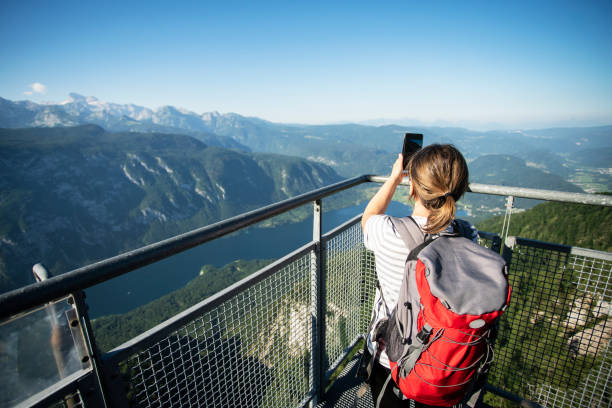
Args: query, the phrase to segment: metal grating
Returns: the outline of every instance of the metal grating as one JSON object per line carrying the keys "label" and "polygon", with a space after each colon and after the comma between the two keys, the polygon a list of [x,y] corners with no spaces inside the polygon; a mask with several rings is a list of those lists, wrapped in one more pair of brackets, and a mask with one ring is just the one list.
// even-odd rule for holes
{"label": "metal grating", "polygon": [[360,355],[359,353],[352,358],[344,368],[336,381],[326,395],[326,400],[318,404],[316,408],[372,408],[375,406],[369,388],[366,390],[365,394],[358,398],[357,393],[362,384],[361,379],[355,378]]}
{"label": "metal grating", "polygon": [[328,240],[325,247],[326,285],[326,297],[325,360],[323,364],[326,370],[344,356],[346,350],[356,338],[365,332],[363,325],[363,309],[371,310],[371,301],[363,296],[366,291],[373,290],[374,284],[364,273],[367,269],[363,260],[364,250],[360,219],[357,222],[339,234]]}
{"label": "metal grating", "polygon": [[612,259],[609,254],[583,250],[571,250],[567,247],[524,240],[519,240],[512,253],[510,276],[513,293],[510,308],[501,318],[496,346],[496,360],[489,378],[491,384],[549,407],[573,407],[577,406],[612,407],[610,377],[612,365],[612,357],[609,342],[612,332],[612,322],[610,318],[612,297]]}
{"label": "metal grating", "polygon": [[48,405],[49,408],[77,408],[85,406],[83,402],[79,390],[66,396],[62,399]]}
{"label": "metal grating", "polygon": [[297,406],[309,393],[311,380],[309,375],[311,342],[310,291],[311,257],[308,253],[263,280],[180,328],[156,344],[131,357],[122,368],[129,390],[128,398],[137,406],[158,407],[178,406],[185,407],[205,406],[276,407]]}

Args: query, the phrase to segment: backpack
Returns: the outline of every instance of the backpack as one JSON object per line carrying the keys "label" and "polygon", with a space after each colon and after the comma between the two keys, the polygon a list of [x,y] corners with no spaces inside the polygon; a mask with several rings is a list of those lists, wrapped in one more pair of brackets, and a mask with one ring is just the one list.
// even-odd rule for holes
{"label": "backpack", "polygon": [[471,228],[467,222],[459,220],[453,221],[454,233],[445,232],[432,236],[424,233],[411,217],[391,218],[391,222],[408,248],[412,248],[407,259],[397,304],[390,311],[390,315],[380,323],[375,331],[377,343],[383,340],[390,364],[391,372],[380,393],[378,406],[391,377],[396,385],[395,392],[399,397],[430,405],[451,406],[466,400],[478,380],[483,378],[492,360],[491,331],[496,320],[508,306],[511,290],[507,278],[507,266],[505,260],[498,254],[464,237]]}

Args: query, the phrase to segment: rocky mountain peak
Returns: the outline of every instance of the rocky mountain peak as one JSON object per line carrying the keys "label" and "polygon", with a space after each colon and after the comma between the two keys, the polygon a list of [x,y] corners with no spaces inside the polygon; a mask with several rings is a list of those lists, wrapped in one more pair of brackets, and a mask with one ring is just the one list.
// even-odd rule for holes
{"label": "rocky mountain peak", "polygon": [[70,92],[68,96],[69,96],[68,100],[64,102],[64,104],[69,103],[75,103],[73,102],[82,103],[87,103],[87,97],[84,96],[80,94],[74,92]]}

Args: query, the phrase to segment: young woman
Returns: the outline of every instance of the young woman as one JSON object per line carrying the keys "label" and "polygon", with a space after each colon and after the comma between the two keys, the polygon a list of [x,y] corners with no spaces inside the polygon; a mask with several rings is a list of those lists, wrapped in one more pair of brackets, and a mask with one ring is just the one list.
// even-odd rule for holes
{"label": "young woman", "polygon": [[[456,203],[468,189],[468,169],[464,157],[454,146],[433,144],[425,147],[414,154],[408,163],[408,174],[410,181],[410,196],[414,201],[414,208],[411,216],[426,234],[436,234],[448,229],[452,230],[456,228],[453,222],[456,210]],[[376,291],[373,314],[375,327],[377,322],[386,316],[387,312],[382,299],[391,307],[397,302],[406,260],[410,250],[395,230],[389,216],[384,215],[396,189],[405,176],[402,166],[403,158],[399,153],[389,178],[371,200],[364,211],[362,222],[365,246],[375,254],[377,276],[381,289]],[[374,365],[369,381],[373,398],[376,402],[381,389],[389,374],[389,361],[384,349],[384,344],[379,344],[380,352]],[[396,394],[399,389],[390,386],[385,388],[380,407],[393,407],[410,406],[410,401],[400,399]],[[367,348],[369,352],[365,359],[371,358],[374,351],[374,340],[370,332],[367,341]],[[472,226],[470,238],[477,241],[476,229]],[[426,406],[416,403],[417,408]]]}

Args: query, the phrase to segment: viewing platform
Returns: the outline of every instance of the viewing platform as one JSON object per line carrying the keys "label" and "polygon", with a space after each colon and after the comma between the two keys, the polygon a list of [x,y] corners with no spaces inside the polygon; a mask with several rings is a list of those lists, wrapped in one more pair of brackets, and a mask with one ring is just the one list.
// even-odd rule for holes
{"label": "viewing platform", "polygon": [[[321,225],[323,198],[365,183],[382,183],[385,177],[362,175],[65,273],[19,289],[0,295],[0,407],[307,407],[374,407],[369,393],[357,399],[358,380],[354,376],[357,359],[370,319],[376,284],[374,254],[364,248],[359,215],[323,235]],[[515,197],[612,207],[612,196],[561,192],[476,184],[469,185],[472,193],[507,197],[506,217],[501,231],[479,232],[480,244],[502,254],[508,262],[513,293],[510,306],[500,320],[494,348],[495,357],[481,406],[612,407],[612,317],[612,253],[508,236]],[[85,293],[88,288],[309,203],[313,205],[312,241],[108,352],[100,352],[89,316]],[[48,374],[47,381],[32,383],[20,368],[40,361],[52,362],[37,369]]]}

